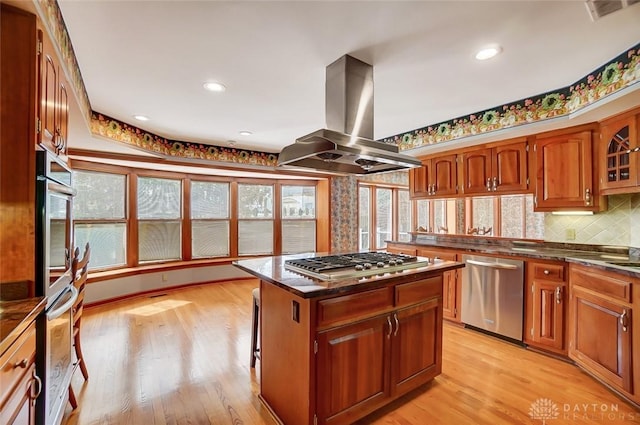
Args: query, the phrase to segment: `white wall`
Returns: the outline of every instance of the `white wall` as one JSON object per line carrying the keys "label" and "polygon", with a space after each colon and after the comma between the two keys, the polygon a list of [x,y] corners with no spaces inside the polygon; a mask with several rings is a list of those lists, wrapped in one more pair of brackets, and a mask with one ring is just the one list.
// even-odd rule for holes
{"label": "white wall", "polygon": [[251,275],[231,265],[216,265],[205,267],[195,267],[152,273],[146,273],[89,283],[85,290],[85,303],[89,304],[143,292],[184,285],[251,277]]}

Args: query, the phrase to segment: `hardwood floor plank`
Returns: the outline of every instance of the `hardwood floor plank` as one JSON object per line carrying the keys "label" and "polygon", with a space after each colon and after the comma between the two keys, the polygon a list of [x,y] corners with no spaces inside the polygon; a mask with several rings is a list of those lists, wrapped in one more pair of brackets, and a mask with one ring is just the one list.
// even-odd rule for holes
{"label": "hardwood floor plank", "polygon": [[[90,377],[86,383],[78,372],[72,381],[80,406],[73,412],[68,405],[65,417],[66,425],[225,425],[276,424],[259,400],[259,361],[255,370],[249,367],[252,289],[259,285],[254,279],[196,286],[168,292],[162,296],[136,298],[84,309],[82,343]],[[358,424],[394,425],[541,424],[543,420],[530,417],[530,407],[540,399],[550,399],[558,409],[558,418],[547,422],[552,425],[565,424],[625,424],[640,423],[640,412],[573,365],[462,327],[444,324],[443,373],[431,383],[403,397],[382,410],[362,420]],[[614,418],[602,415],[602,405],[618,409]]]}

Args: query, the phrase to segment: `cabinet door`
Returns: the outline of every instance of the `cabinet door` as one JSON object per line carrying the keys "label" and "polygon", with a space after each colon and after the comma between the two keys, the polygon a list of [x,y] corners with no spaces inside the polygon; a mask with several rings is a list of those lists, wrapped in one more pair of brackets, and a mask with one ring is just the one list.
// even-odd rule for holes
{"label": "cabinet door", "polygon": [[459,298],[459,289],[457,275],[458,277],[458,270],[454,270],[443,273],[443,317],[448,320],[459,321],[459,310],[458,306]]}
{"label": "cabinet door", "polygon": [[457,193],[457,166],[456,155],[449,155],[431,159],[431,166],[432,176],[430,180],[434,186],[433,195],[437,196],[454,195]]}
{"label": "cabinet door", "polygon": [[390,345],[393,328],[392,315],[382,315],[371,319],[318,333],[317,371],[317,412],[319,424],[351,424],[355,418],[372,411],[383,403],[389,396],[388,390]]}
{"label": "cabinet door", "polygon": [[421,167],[409,169],[409,178],[410,198],[423,198],[429,196],[429,186],[431,182],[429,180],[430,168],[431,164],[430,160],[426,160]]}
{"label": "cabinet door", "polygon": [[462,154],[463,193],[468,194],[478,193],[485,194],[491,192],[492,178],[492,149],[480,149],[468,153]]}
{"label": "cabinet door", "polygon": [[637,186],[640,182],[637,177],[639,173],[638,168],[640,165],[637,154],[633,153],[627,153],[628,150],[638,146],[638,134],[636,116],[632,116],[608,122],[601,127],[600,157],[602,161],[601,189],[611,189]]}
{"label": "cabinet door", "polygon": [[558,209],[569,209],[594,210],[594,196],[592,174],[592,143],[590,130],[582,132],[536,140],[535,146],[537,166],[536,191],[536,203],[534,209],[538,211]]}
{"label": "cabinet door", "polygon": [[38,378],[38,385],[36,381],[35,366],[32,362],[31,365],[7,400],[4,403],[0,412],[0,423],[11,425],[35,425],[35,401],[41,388],[41,383]]}
{"label": "cabinet door", "polygon": [[495,147],[492,159],[492,189],[497,192],[520,192],[527,191],[528,187],[527,179],[528,175],[527,158],[527,142],[521,142],[502,146]]}
{"label": "cabinet door", "polygon": [[530,317],[531,322],[529,328],[529,333],[525,336],[525,340],[533,345],[543,348],[551,348],[562,353],[565,347],[565,334],[564,330],[566,297],[566,285],[551,281],[539,280],[534,280],[531,284],[531,300],[528,304],[527,313]]}
{"label": "cabinet door", "polygon": [[571,333],[569,347],[569,356],[583,367],[608,383],[630,393],[632,392],[631,347],[631,309],[603,298],[579,287],[571,287]]}
{"label": "cabinet door", "polygon": [[393,314],[394,326],[392,338],[391,373],[391,392],[392,396],[403,394],[431,380],[441,372],[442,360],[441,356],[442,338],[442,301],[439,297],[429,301],[404,309],[399,310]]}
{"label": "cabinet door", "polygon": [[53,48],[47,36],[43,37],[43,44],[41,86],[41,108],[40,114],[41,120],[41,134],[40,143],[48,146],[52,148],[54,143],[54,139],[56,132],[56,119],[58,96],[59,91],[58,84],[58,67],[54,58],[55,56]]}

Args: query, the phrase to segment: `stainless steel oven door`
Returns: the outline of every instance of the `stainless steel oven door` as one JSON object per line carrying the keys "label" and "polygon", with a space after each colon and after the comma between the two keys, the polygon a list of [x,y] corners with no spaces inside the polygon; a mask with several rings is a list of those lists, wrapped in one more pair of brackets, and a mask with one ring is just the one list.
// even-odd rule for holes
{"label": "stainless steel oven door", "polygon": [[70,284],[46,311],[44,317],[45,338],[44,345],[44,358],[39,359],[40,365],[45,369],[39,373],[44,379],[44,388],[39,401],[40,409],[38,423],[45,425],[57,425],[61,423],[68,396],[68,390],[74,366],[72,362],[72,308],[78,296],[77,288]]}

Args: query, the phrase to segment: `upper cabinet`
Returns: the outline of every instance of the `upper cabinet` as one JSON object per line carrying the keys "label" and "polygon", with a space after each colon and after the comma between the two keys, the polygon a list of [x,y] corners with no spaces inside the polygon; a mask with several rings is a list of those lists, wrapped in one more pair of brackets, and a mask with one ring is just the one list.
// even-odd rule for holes
{"label": "upper cabinet", "polygon": [[39,110],[39,123],[38,127],[39,137],[38,142],[45,148],[57,154],[62,154],[66,153],[68,134],[69,102],[69,91],[62,67],[58,63],[54,47],[48,37],[44,36],[43,30],[38,28],[38,46],[39,59],[38,68],[40,85],[39,96],[40,105]]}
{"label": "upper cabinet", "polygon": [[411,169],[409,175],[410,197],[413,199],[431,197],[443,197],[457,194],[457,169],[456,154],[424,159],[422,161],[422,167]]}
{"label": "upper cabinet", "polygon": [[528,145],[525,139],[515,142],[511,142],[491,147],[472,150],[459,155],[462,165],[461,174],[463,183],[460,192],[466,195],[476,194],[521,193],[528,191],[528,162],[527,157]]}
{"label": "upper cabinet", "polygon": [[629,152],[640,145],[637,110],[616,117],[601,123],[601,128],[599,149],[601,169],[600,178],[600,187],[603,194],[613,194],[640,191],[640,152]]}
{"label": "upper cabinet", "polygon": [[597,175],[594,170],[592,134],[593,126],[584,126],[573,131],[569,129],[560,133],[554,132],[539,136],[534,143],[536,171],[534,211],[558,211],[567,210],[600,211],[606,206],[605,201],[599,195],[595,177]]}

